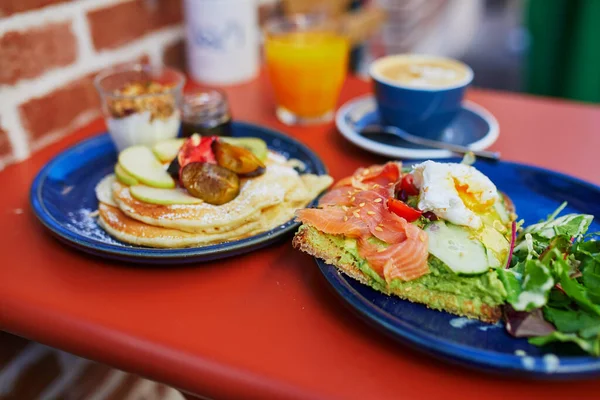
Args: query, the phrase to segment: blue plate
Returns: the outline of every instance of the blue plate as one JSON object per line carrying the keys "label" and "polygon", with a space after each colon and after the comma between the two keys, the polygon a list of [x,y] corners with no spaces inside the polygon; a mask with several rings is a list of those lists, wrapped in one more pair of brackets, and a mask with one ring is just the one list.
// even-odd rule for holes
{"label": "blue plate", "polygon": [[[395,338],[437,357],[481,370],[518,374],[522,376],[549,377],[586,377],[600,374],[600,358],[589,357],[572,345],[559,344],[541,348],[528,344],[527,339],[511,337],[506,331],[503,323],[492,325],[429,309],[423,305],[384,295],[340,273],[333,267],[317,260],[322,273],[340,296],[369,323],[381,329]],[[587,213],[596,217],[590,228],[591,232],[600,231],[600,187],[559,173],[535,167],[507,162],[489,163],[477,162],[475,166],[492,180],[500,190],[508,194],[515,204],[518,215],[525,220],[526,225],[544,219],[564,201],[570,203],[564,212]]]}
{"label": "blue plate", "polygon": [[[58,155],[39,172],[32,185],[30,193],[30,202],[35,213],[41,222],[62,241],[88,253],[118,260],[151,264],[161,264],[186,263],[212,260],[237,255],[263,247],[287,235],[297,228],[299,224],[292,220],[274,229],[245,239],[200,247],[179,249],[157,249],[131,245],[115,240],[99,227],[90,213],[97,209],[95,186],[106,175],[113,172],[117,157],[117,152],[108,134],[104,134],[84,141]],[[298,159],[306,164],[306,172],[322,175],[327,172],[323,163],[308,147],[285,135],[256,125],[236,121],[233,125],[233,136],[242,137],[257,137],[263,139],[270,149],[292,158]]]}
{"label": "blue plate", "polygon": [[[396,137],[383,137],[376,139],[364,137],[358,133],[366,126],[373,124],[380,124],[380,120],[375,99],[371,94],[348,101],[340,108],[336,115],[336,125],[341,134],[347,139],[359,147],[378,154],[397,159],[428,159],[452,157],[452,153],[446,150],[428,148],[413,144]],[[467,146],[474,150],[482,150],[492,145],[497,139],[499,135],[498,123],[494,116],[482,107],[472,102],[465,101],[462,110],[449,126],[436,139],[445,142]]]}

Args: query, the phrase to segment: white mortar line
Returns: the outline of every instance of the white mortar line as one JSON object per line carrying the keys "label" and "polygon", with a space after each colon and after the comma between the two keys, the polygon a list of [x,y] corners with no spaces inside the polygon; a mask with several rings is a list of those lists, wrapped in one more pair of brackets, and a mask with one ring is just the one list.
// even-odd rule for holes
{"label": "white mortar line", "polygon": [[[18,161],[26,159],[31,153],[28,142],[28,136],[22,124],[18,109],[19,105],[33,99],[47,94],[68,84],[77,79],[112,65],[127,62],[148,54],[154,64],[162,61],[161,57],[165,47],[178,41],[183,35],[183,27],[178,25],[153,32],[129,44],[114,50],[105,50],[95,54],[91,49],[91,43],[79,43],[81,53],[75,63],[67,67],[52,70],[34,79],[22,80],[13,86],[0,86],[0,123],[7,132],[14,154],[14,158]],[[67,133],[63,129],[59,132],[54,132],[49,135],[55,139]],[[44,140],[36,145],[36,149],[51,142],[51,140]],[[87,123],[92,119],[88,115],[87,119],[82,117]],[[86,22],[82,19],[79,23]],[[69,128],[73,129],[73,123]],[[77,122],[85,122],[81,120]]]}
{"label": "white mortar line", "polygon": [[73,33],[76,38],[78,46],[77,51],[77,61],[85,60],[93,56],[94,51],[89,26],[85,12],[83,9],[77,9],[73,17],[72,27]]}
{"label": "white mortar line", "polygon": [[76,2],[67,2],[49,6],[39,9],[35,9],[27,12],[15,14],[0,20],[0,36],[9,31],[24,31],[34,27],[42,26],[49,23],[69,21],[72,16],[79,12],[84,13],[91,10],[107,7],[116,4],[134,0],[80,0]]}
{"label": "white mortar line", "polygon": [[[30,152],[32,153],[48,145],[57,141],[68,134],[73,133],[78,128],[86,125],[90,123],[100,116],[100,109],[95,110],[87,110],[77,115],[68,125],[52,131],[47,132],[40,138],[32,142],[30,146]],[[29,135],[25,134],[26,138]]]}
{"label": "white mortar line", "polygon": [[167,45],[166,43],[161,43],[160,45],[156,44],[156,45],[150,47],[147,52],[149,59],[150,64],[154,65],[158,65],[162,64],[162,57],[165,49]]}
{"label": "white mortar line", "polygon": [[66,67],[54,69],[34,79],[22,80],[12,86],[0,86],[0,103],[7,101],[13,104],[19,104],[33,98],[42,96],[79,78],[115,64],[126,62],[151,52],[151,48],[176,41],[183,36],[183,27],[179,25],[174,27],[165,28],[147,35],[135,41],[117,49],[98,52],[95,57],[81,58],[75,63]]}
{"label": "white mortar line", "polygon": [[[117,49],[109,49],[95,53],[86,14],[87,11],[133,0],[81,0],[74,3],[69,2],[15,15],[0,21],[0,36],[9,31],[20,31],[54,22],[69,22],[77,41],[77,60],[69,66],[51,70],[36,78],[21,80],[12,86],[0,85],[0,123],[7,132],[13,151],[13,157],[6,157],[0,161],[0,169],[13,158],[18,161],[26,159],[31,153],[27,133],[22,124],[18,109],[19,105],[33,99],[47,94],[89,74],[119,63],[126,63],[147,54],[152,64],[161,64],[166,47],[178,41],[185,34],[182,25],[160,29]],[[69,126],[50,133],[36,143],[35,148],[40,148],[62,136],[79,124],[86,123],[97,116],[98,112],[80,114]]]}

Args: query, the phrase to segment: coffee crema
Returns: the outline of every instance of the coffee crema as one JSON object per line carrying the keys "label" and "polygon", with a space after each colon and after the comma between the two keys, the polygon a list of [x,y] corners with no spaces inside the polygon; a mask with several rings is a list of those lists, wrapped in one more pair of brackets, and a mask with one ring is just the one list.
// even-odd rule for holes
{"label": "coffee crema", "polygon": [[448,59],[402,56],[382,60],[381,64],[377,66],[376,70],[379,75],[388,80],[396,82],[401,85],[419,88],[439,88],[450,87],[464,81],[471,74],[470,69],[460,62]]}

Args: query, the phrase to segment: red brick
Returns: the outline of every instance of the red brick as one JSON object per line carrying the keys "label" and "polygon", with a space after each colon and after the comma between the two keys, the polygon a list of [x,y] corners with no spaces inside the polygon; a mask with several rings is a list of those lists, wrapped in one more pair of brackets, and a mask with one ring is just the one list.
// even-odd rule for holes
{"label": "red brick", "polygon": [[41,8],[47,6],[65,2],[71,0],[0,0],[0,17],[7,16],[14,14]]}
{"label": "red brick", "polygon": [[93,78],[90,76],[75,81],[42,97],[32,99],[20,106],[19,109],[23,123],[29,133],[30,140],[34,141],[53,131],[69,127],[75,118],[84,112],[92,110],[100,110],[100,103],[98,95],[93,85]]}
{"label": "red brick", "polygon": [[179,23],[182,19],[181,6],[181,0],[133,0],[88,12],[88,17],[93,43],[97,50],[117,47],[136,39],[154,30]]}
{"label": "red brick", "polygon": [[[7,132],[0,126],[0,157],[3,157],[11,153],[11,147]],[[2,345],[3,337],[2,332],[0,332],[0,366],[1,368],[3,357],[2,349]]]}
{"label": "red brick", "polygon": [[[59,129],[70,128],[75,129],[79,126],[71,126],[75,118],[85,112],[96,111],[100,114],[100,99],[92,80],[98,71],[72,82],[67,85],[41,97],[32,99],[21,105],[19,109],[24,126],[29,133],[29,139],[33,142],[47,134]],[[144,55],[120,65],[135,63],[149,63],[149,55]]]}
{"label": "red brick", "polygon": [[4,34],[0,39],[0,84],[12,84],[21,79],[36,77],[49,70],[57,67],[72,64],[77,58],[77,44],[70,23],[64,23],[49,24],[39,28],[34,28],[23,32],[11,31]]}
{"label": "red brick", "polygon": [[185,44],[183,40],[181,40],[165,48],[163,55],[163,63],[168,66],[184,70],[186,69],[186,57]]}

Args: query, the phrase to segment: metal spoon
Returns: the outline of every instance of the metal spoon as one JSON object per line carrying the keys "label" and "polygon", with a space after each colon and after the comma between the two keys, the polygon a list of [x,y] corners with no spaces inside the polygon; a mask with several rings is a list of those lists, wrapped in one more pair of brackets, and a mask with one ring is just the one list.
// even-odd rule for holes
{"label": "metal spoon", "polygon": [[465,146],[424,138],[413,135],[393,126],[368,125],[359,132],[362,136],[368,137],[372,137],[380,135],[390,135],[398,137],[408,142],[415,144],[433,148],[448,150],[455,153],[464,154],[471,152],[477,157],[484,159],[496,161],[500,159],[500,153],[491,151],[481,150],[472,150]]}

